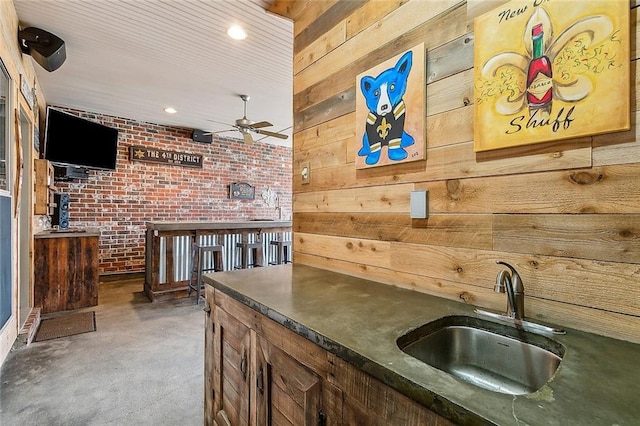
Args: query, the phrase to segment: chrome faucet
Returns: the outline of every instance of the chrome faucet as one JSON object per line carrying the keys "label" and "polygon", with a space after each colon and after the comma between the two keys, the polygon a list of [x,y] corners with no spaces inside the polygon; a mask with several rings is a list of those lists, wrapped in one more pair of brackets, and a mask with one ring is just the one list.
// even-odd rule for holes
{"label": "chrome faucet", "polygon": [[496,263],[507,266],[510,271],[502,270],[498,273],[494,290],[499,293],[507,293],[507,311],[506,315],[511,318],[522,320],[524,317],[524,288],[522,280],[515,268],[506,262],[496,261]]}
{"label": "chrome faucet", "polygon": [[515,269],[507,263],[500,261],[496,261],[497,264],[505,265],[509,270],[502,270],[498,273],[494,290],[499,293],[507,293],[507,310],[506,315],[496,313],[476,308],[475,312],[481,315],[486,316],[501,321],[506,321],[514,324],[519,328],[534,332],[538,332],[558,334],[565,334],[566,332],[562,329],[548,326],[529,321],[524,320],[524,286],[521,278]]}

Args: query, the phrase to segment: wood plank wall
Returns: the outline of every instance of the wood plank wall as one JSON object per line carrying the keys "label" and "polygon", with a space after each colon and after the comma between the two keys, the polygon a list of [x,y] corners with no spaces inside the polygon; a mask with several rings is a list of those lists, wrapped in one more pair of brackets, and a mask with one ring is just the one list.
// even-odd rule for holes
{"label": "wood plank wall", "polygon": [[[294,20],[294,261],[436,295],[503,312],[507,296],[493,292],[498,259],[513,264],[524,279],[526,294],[527,317],[640,343],[640,148],[637,103],[638,14],[635,1],[630,2],[631,21],[632,131],[481,153],[473,152],[473,19],[506,1],[453,0],[335,1],[276,1],[269,10]],[[355,135],[355,75],[424,41],[427,49],[427,161],[356,171],[354,155],[360,142]],[[410,190],[429,189],[429,219],[412,221],[409,217]],[[302,184],[301,167],[310,166],[310,183]]]}

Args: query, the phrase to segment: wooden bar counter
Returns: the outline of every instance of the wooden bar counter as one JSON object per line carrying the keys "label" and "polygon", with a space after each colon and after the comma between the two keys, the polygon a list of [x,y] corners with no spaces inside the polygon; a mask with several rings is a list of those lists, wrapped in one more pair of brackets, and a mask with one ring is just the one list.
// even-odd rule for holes
{"label": "wooden bar counter", "polygon": [[[219,244],[224,246],[224,270],[234,270],[236,260],[235,251],[237,242],[259,242],[263,244],[263,251],[268,257],[270,240],[281,234],[286,238],[291,238],[291,221],[269,220],[251,220],[235,222],[147,222],[145,241],[145,278],[144,291],[151,301],[187,297],[188,284],[191,277],[191,248],[194,243],[205,245]],[[263,265],[269,265],[267,260]]]}

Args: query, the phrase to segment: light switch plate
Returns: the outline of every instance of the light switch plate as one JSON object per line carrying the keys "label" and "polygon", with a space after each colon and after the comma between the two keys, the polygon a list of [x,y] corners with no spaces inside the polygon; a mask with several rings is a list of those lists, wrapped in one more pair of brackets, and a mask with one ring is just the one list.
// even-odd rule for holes
{"label": "light switch plate", "polygon": [[410,197],[410,217],[413,219],[424,219],[428,217],[428,190],[416,190],[411,192]]}
{"label": "light switch plate", "polygon": [[301,165],[301,176],[302,184],[309,184],[310,182],[310,165],[307,163]]}

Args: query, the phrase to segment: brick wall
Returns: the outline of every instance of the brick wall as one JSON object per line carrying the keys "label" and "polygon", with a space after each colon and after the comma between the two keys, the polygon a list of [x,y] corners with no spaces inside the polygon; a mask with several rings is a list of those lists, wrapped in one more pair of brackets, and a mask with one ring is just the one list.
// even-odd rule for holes
{"label": "brick wall", "polygon": [[[195,142],[191,139],[191,129],[170,127],[70,109],[60,108],[68,112],[119,130],[117,165],[115,171],[90,171],[88,179],[55,182],[57,191],[70,193],[70,227],[100,228],[100,274],[144,272],[144,243],[145,221],[230,221],[257,218],[278,218],[277,211],[265,203],[261,195],[269,188],[278,193],[283,212],[283,218],[291,218],[291,149],[260,142],[248,146],[240,139],[214,137],[212,145]],[[197,168],[129,161],[127,148],[133,144],[161,149],[203,155],[203,169]],[[255,200],[229,200],[229,184],[234,182],[247,182],[255,186]]]}

